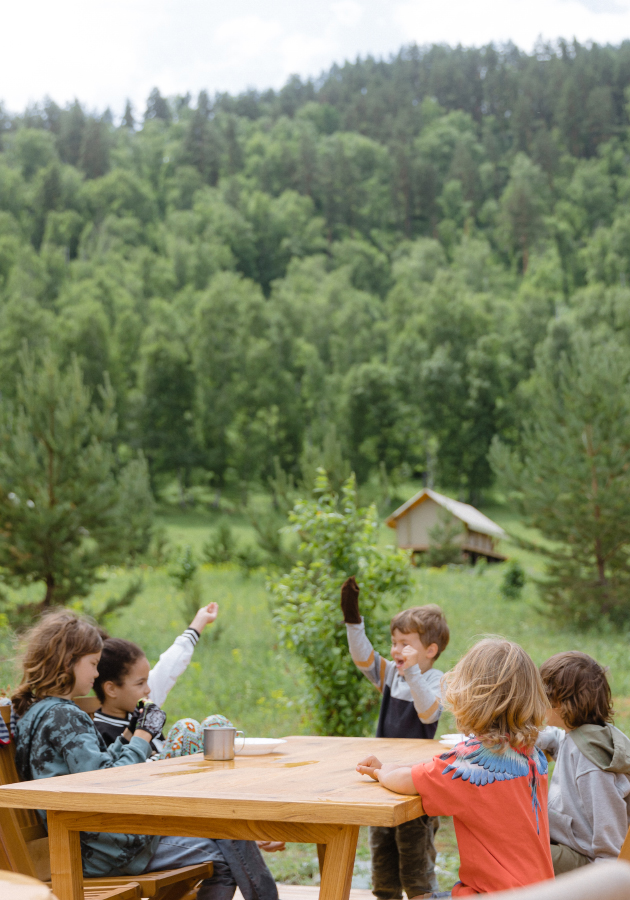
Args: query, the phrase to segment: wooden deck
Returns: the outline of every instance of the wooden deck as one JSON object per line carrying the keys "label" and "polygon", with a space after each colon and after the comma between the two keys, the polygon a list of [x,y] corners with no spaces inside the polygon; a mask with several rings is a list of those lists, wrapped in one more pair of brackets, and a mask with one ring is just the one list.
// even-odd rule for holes
{"label": "wooden deck", "polygon": [[[319,894],[319,886],[288,885],[278,884],[279,900],[318,900]],[[374,896],[370,890],[362,889],[350,889],[349,900],[375,900]],[[234,900],[243,900],[243,897],[238,888],[234,896]]]}

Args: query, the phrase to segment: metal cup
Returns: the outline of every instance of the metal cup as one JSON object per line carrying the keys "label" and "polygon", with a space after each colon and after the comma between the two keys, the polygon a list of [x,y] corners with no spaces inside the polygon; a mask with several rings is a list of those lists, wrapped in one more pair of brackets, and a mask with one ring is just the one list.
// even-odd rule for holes
{"label": "metal cup", "polygon": [[237,735],[241,736],[243,743],[239,750],[243,749],[245,745],[244,733],[233,727],[227,726],[214,726],[204,728],[204,759],[211,760],[230,760],[234,759],[235,751],[235,739]]}

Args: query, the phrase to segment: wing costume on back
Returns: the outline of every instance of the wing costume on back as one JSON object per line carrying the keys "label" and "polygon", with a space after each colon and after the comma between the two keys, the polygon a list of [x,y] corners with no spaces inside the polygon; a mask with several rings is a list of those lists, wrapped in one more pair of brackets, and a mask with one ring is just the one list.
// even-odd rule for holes
{"label": "wing costume on back", "polygon": [[529,780],[532,798],[532,803],[538,830],[538,819],[539,803],[537,795],[538,775],[546,775],[548,771],[547,761],[543,752],[534,746],[531,756],[516,750],[509,746],[488,748],[475,738],[471,738],[455,747],[453,751],[439,757],[449,763],[443,771],[443,775],[453,771],[452,779],[459,778],[472,784],[481,787],[500,781],[529,776]]}

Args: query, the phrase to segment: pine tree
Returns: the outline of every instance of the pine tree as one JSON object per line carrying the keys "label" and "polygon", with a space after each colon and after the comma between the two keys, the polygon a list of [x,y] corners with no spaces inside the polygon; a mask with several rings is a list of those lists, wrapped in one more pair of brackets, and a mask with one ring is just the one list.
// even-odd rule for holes
{"label": "pine tree", "polygon": [[147,103],[147,109],[145,115],[145,120],[156,119],[160,119],[166,122],[170,122],[172,117],[168,102],[165,98],[162,97],[158,88],[154,88],[150,94]]}
{"label": "pine tree", "polygon": [[491,452],[492,466],[520,505],[527,524],[539,531],[545,543],[526,545],[544,555],[548,561],[546,577],[539,587],[551,608],[562,621],[581,626],[597,623],[604,617],[619,625],[630,621],[630,397],[630,361],[626,348],[579,332],[571,336],[567,349],[558,356],[555,348],[540,356],[533,383],[532,412],[524,426],[521,453],[511,451],[495,439]]}
{"label": "pine tree", "polygon": [[109,170],[109,144],[107,124],[102,120],[90,117],[86,123],[82,141],[79,165],[89,179],[97,178],[102,176]]}
{"label": "pine tree", "polygon": [[133,109],[130,101],[126,100],[125,111],[122,120],[122,126],[126,128],[131,131],[133,131],[135,127],[135,121],[133,113]]}
{"label": "pine tree", "polygon": [[206,182],[212,185],[216,185],[220,172],[220,162],[221,152],[218,132],[215,124],[210,121],[211,105],[206,91],[201,91],[198,98],[197,107],[188,122],[183,144],[183,159],[198,170]]}
{"label": "pine tree", "polygon": [[79,102],[75,100],[73,104],[61,114],[58,143],[59,153],[63,162],[77,167],[80,157],[86,118],[85,114]]}
{"label": "pine tree", "polygon": [[93,584],[99,580],[97,569],[104,564],[119,564],[146,548],[150,534],[152,507],[146,464],[141,457],[121,465],[113,448],[116,434],[115,398],[107,378],[98,403],[93,403],[76,359],[64,373],[49,347],[39,357],[25,349],[21,353],[16,402],[0,401],[0,567],[7,582],[16,586],[37,583],[43,586],[42,608],[88,594]]}

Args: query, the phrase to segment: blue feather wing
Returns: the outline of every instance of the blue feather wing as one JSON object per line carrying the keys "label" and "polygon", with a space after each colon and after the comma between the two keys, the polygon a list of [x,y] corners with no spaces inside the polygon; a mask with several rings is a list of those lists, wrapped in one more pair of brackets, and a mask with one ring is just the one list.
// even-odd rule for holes
{"label": "blue feather wing", "polygon": [[529,762],[527,757],[508,746],[501,752],[486,747],[475,739],[470,739],[456,748],[454,758],[449,754],[451,761],[442,773],[453,772],[452,779],[459,778],[479,786],[491,784],[495,781],[502,781],[527,776],[529,771]]}
{"label": "blue feather wing", "polygon": [[474,737],[459,745],[450,753],[444,754],[441,758],[449,764],[444,768],[443,774],[452,773],[452,779],[458,778],[480,787],[499,781],[506,781],[518,778],[528,777],[533,809],[536,820],[537,831],[539,831],[539,823],[538,776],[547,774],[548,769],[546,757],[538,748],[534,749],[531,757],[519,752],[508,746],[501,748],[488,748]]}

